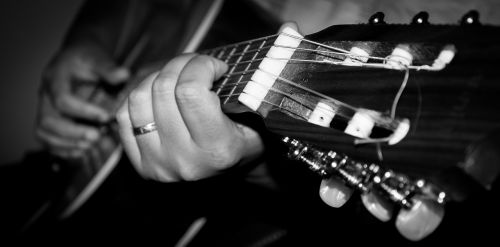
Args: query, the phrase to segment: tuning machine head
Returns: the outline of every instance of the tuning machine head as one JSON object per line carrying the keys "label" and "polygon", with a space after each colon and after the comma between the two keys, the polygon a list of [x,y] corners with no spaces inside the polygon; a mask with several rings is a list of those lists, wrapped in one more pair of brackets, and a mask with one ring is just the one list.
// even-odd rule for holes
{"label": "tuning machine head", "polygon": [[479,15],[478,11],[474,10],[471,10],[464,15],[460,21],[460,24],[464,26],[470,26],[477,25],[481,25],[480,21],[479,20]]}
{"label": "tuning machine head", "polygon": [[386,24],[385,20],[384,22],[385,14],[382,12],[378,12],[374,14],[369,18],[369,24],[376,25],[382,24]]}

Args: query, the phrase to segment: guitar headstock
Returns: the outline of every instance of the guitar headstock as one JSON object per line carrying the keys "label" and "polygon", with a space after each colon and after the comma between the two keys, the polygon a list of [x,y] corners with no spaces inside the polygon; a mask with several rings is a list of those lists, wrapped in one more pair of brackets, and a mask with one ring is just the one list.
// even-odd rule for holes
{"label": "guitar headstock", "polygon": [[[425,205],[426,209],[441,205],[447,200],[456,200],[450,186],[441,184],[439,177],[446,170],[466,161],[465,151],[469,145],[500,128],[500,117],[497,111],[495,96],[500,92],[495,57],[500,51],[496,44],[500,41],[499,29],[494,26],[480,26],[472,11],[462,19],[462,25],[429,25],[427,13],[419,13],[413,20],[411,25],[389,25],[384,23],[382,15],[374,15],[370,24],[333,26],[317,33],[304,37],[292,30],[286,30],[258,49],[262,52],[251,58],[258,62],[246,65],[251,72],[238,79],[247,83],[239,91],[233,89],[240,102],[263,116],[270,130],[281,135],[292,137],[284,140],[291,148],[291,157],[305,162],[315,171],[324,176],[335,175],[352,187],[356,187],[363,192],[376,190],[400,206],[403,210],[398,219],[416,213],[408,210],[416,205]],[[343,163],[348,172],[344,174],[339,169]],[[437,217],[442,217],[442,212],[437,208]],[[339,161],[337,157],[350,157]],[[341,156],[331,157],[332,152]],[[439,220],[433,223],[436,228]]]}

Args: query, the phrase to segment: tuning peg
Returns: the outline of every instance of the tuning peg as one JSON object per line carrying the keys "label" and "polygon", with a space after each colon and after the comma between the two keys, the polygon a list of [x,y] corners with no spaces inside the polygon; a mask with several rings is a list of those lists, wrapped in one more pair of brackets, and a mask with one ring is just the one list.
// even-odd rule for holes
{"label": "tuning peg", "polygon": [[478,25],[482,24],[479,22],[479,15],[478,11],[474,10],[470,10],[472,11],[467,12],[462,18],[460,22],[461,25]]}
{"label": "tuning peg", "polygon": [[323,179],[320,186],[320,192],[319,190],[320,197],[326,204],[332,207],[337,208],[341,207],[348,201],[352,194],[353,190],[349,188],[342,182],[334,178],[328,179]]}
{"label": "tuning peg", "polygon": [[378,12],[374,14],[369,18],[369,24],[375,25],[376,24],[386,24],[386,22],[384,20],[385,14],[381,12]]}
{"label": "tuning peg", "polygon": [[415,15],[412,20],[412,24],[417,25],[428,25],[429,23],[428,18],[429,20],[429,14],[427,12],[423,11]]}
{"label": "tuning peg", "polygon": [[438,227],[442,220],[444,215],[444,205],[435,200],[419,196],[412,197],[413,205],[410,209],[401,209],[396,219],[396,227],[401,234],[406,238],[413,241],[418,241],[424,238],[433,232]]}
{"label": "tuning peg", "polygon": [[362,202],[365,207],[370,213],[381,221],[386,222],[390,220],[392,216],[394,205],[390,203],[386,200],[382,198],[378,195],[373,192],[369,192],[361,195]]}

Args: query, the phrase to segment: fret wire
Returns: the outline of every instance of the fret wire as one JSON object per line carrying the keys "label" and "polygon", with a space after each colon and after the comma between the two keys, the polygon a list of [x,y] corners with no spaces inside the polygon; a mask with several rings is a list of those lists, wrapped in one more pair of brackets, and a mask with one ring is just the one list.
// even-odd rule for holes
{"label": "fret wire", "polygon": [[[256,53],[255,52],[251,60],[254,60],[257,55],[261,52],[262,48],[266,44],[267,40],[268,39],[266,39],[262,41]],[[231,94],[233,94],[236,88],[238,88],[238,84],[242,79],[244,77],[245,73],[241,74],[240,73],[238,80],[235,85],[232,89],[230,93]],[[248,71],[251,65],[251,63],[246,64],[248,65],[241,71]],[[225,84],[222,84],[218,90],[219,93],[222,89],[222,88],[226,86]],[[232,73],[233,72],[237,66],[239,62],[239,60],[234,67],[233,65]],[[242,55],[240,55],[239,59],[243,58],[242,57]],[[249,46],[248,44],[247,49]],[[267,51],[266,52],[267,54]],[[226,82],[227,84],[227,81]]]}
{"label": "fret wire", "polygon": [[217,56],[215,56],[218,60],[221,56],[222,57],[226,50],[226,48],[222,48],[217,54]]}
{"label": "fret wire", "polygon": [[[238,62],[242,59],[243,55],[250,46],[251,44],[251,42],[247,44],[242,53],[239,57],[237,61]],[[240,75],[237,82],[236,81],[236,86],[232,88],[231,92],[229,93],[231,94],[233,93],[238,84],[241,80],[243,76],[241,75]],[[221,85],[221,88],[219,88],[219,93],[222,88],[222,87],[224,87],[225,86],[223,85],[225,84]],[[233,66],[232,71],[234,71],[236,67],[237,66]],[[224,103],[227,103],[227,98],[225,102],[224,100]],[[227,84],[227,80],[230,78],[227,78],[226,82]],[[243,70],[246,71],[246,70],[247,69]]]}
{"label": "fret wire", "polygon": [[[233,94],[236,89],[237,88],[239,87],[238,83],[240,83],[244,76],[244,74],[242,75],[240,75],[236,84],[231,91],[230,94]],[[243,71],[247,71],[250,67],[252,64],[253,63],[248,63],[243,70]],[[253,55],[252,60],[256,60],[255,59],[259,53],[261,51],[258,51]],[[266,44],[266,40],[265,40],[261,42],[263,43],[261,44],[260,45],[259,50]],[[235,68],[239,65],[235,65],[234,68]],[[241,56],[240,57],[241,59]]]}
{"label": "fret wire", "polygon": [[238,71],[240,72],[228,73],[225,74],[221,77],[230,77],[234,75],[240,75],[254,72],[258,69],[253,69],[255,70]]}
{"label": "fret wire", "polygon": [[[228,78],[227,77],[222,80],[220,88],[217,90],[221,90],[219,89],[225,86],[223,85],[227,82]],[[230,54],[234,53],[237,48],[237,46],[235,45],[233,45]],[[235,67],[234,66],[230,68],[229,73],[232,73]],[[225,64],[229,58],[228,57],[224,60]],[[218,92],[215,93],[218,94]]]}
{"label": "fret wire", "polygon": [[271,35],[254,39],[251,40],[243,41],[236,43],[228,45],[225,45],[213,48],[208,50],[201,51],[198,53],[208,54],[209,51],[210,53],[210,50],[214,50],[223,48],[230,47],[246,43],[258,41],[262,40],[266,40],[270,38],[276,37],[281,34],[275,34]]}
{"label": "fret wire", "polygon": [[238,65],[250,63],[258,61],[261,61],[265,58],[261,58],[259,59],[255,59],[243,61],[236,63],[228,64],[228,66],[236,66]]}
{"label": "fret wire", "polygon": [[[244,52],[240,52],[231,54],[223,56],[223,59],[229,59],[235,56],[248,55],[246,54],[252,55],[255,53],[259,53],[264,50],[263,49],[262,42],[259,46],[259,48],[255,49],[248,50],[248,49]],[[262,41],[265,45],[267,43],[265,42],[271,41],[273,44],[275,40],[272,40],[266,39]],[[266,54],[268,50],[267,48],[271,48],[272,46],[272,44],[268,46],[266,46]],[[248,43],[251,45],[252,45],[254,41],[252,41]]]}
{"label": "fret wire", "polygon": [[212,57],[217,57],[215,55],[217,52],[217,50],[215,49],[211,50],[210,49],[209,53],[206,54]]}
{"label": "fret wire", "polygon": [[245,51],[247,52],[236,53],[230,56],[230,57],[233,56],[237,56],[241,55],[252,54],[254,52],[258,53],[259,52],[265,50],[263,49],[267,49],[267,51],[272,47],[274,46],[272,45],[270,46],[268,46],[255,49],[249,50]]}
{"label": "fret wire", "polygon": [[[238,83],[240,83],[243,78],[244,75],[240,75],[239,79],[238,77],[238,82],[236,82],[236,86],[234,86],[232,92],[231,90],[230,94],[233,94],[237,87],[239,86]],[[262,44],[260,44],[259,50],[261,50],[262,46],[263,48],[266,43],[266,40],[262,41]],[[245,68],[244,71],[246,71],[250,68],[251,64],[250,62]],[[260,51],[259,51],[257,52],[256,52],[252,58],[253,61],[257,55]]]}

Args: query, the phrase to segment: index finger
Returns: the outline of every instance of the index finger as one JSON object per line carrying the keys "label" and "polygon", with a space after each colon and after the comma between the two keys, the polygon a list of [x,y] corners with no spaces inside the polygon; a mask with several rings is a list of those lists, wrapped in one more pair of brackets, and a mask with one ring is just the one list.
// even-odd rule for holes
{"label": "index finger", "polygon": [[222,137],[226,136],[228,129],[232,128],[228,119],[222,112],[219,99],[215,93],[210,90],[214,81],[221,77],[223,73],[227,70],[227,65],[223,62],[214,58],[206,56],[196,56],[190,60],[181,72],[175,91],[176,100],[181,114],[194,142],[203,147],[208,147],[212,145],[214,141]]}

